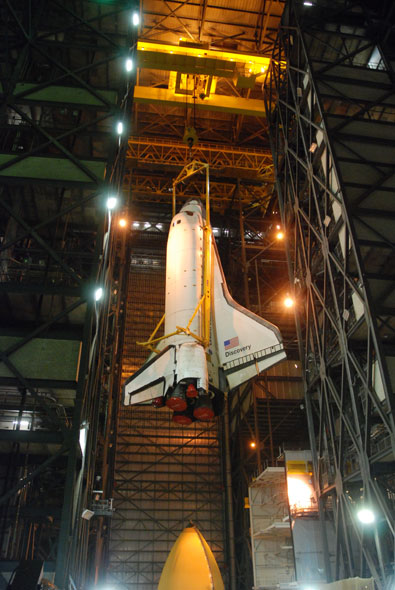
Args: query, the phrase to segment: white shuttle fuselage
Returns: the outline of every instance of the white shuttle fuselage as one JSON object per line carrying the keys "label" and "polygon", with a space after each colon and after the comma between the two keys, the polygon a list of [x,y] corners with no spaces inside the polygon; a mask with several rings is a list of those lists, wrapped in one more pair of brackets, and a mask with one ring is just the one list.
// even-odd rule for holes
{"label": "white shuttle fuselage", "polygon": [[[164,334],[171,334],[177,331],[179,327],[186,327],[190,322],[189,331],[202,338],[202,308],[199,309],[190,323],[192,317],[203,295],[203,249],[204,245],[202,207],[198,201],[190,201],[187,207],[183,207],[180,212],[173,217],[169,231],[167,246],[166,265],[165,323]],[[198,380],[197,387],[208,392],[208,375],[205,349],[194,337],[185,332],[181,332],[165,340],[171,340],[171,344],[177,347],[178,352],[177,361],[180,378],[194,378]]]}
{"label": "white shuttle fuselage", "polygon": [[205,224],[204,209],[200,201],[193,199],[186,203],[171,221],[167,247],[164,337],[152,339],[147,344],[155,344],[155,351],[138,371],[127,380],[124,386],[124,404],[146,403],[153,399],[158,406],[161,400],[176,412],[180,423],[188,423],[194,419],[208,420],[221,411],[221,395],[248,380],[286,357],[279,330],[273,325],[236,303],[229,294],[210,227]]}

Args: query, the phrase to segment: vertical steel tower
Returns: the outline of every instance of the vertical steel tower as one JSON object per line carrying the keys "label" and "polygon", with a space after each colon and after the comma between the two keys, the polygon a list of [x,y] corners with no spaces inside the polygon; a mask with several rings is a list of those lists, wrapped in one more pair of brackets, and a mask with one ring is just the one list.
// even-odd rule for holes
{"label": "vertical steel tower", "polygon": [[[333,527],[336,534],[335,567],[327,572],[328,580],[352,576],[373,576],[380,590],[393,587],[394,546],[395,450],[394,410],[395,355],[394,192],[395,184],[394,159],[395,105],[392,22],[394,17],[392,3],[320,2],[288,2],[273,57],[268,96],[272,142],[283,219],[288,231],[289,272],[297,304],[298,326],[310,435],[323,530]],[[376,520],[370,525],[360,523],[357,514],[360,508],[372,508]]]}
{"label": "vertical steel tower", "polygon": [[[0,587],[21,559],[45,561],[45,576],[62,589],[79,586],[91,578],[91,550],[102,535],[103,527],[92,506],[94,489],[100,488],[101,500],[107,500],[104,475],[109,457],[103,442],[112,418],[113,390],[117,391],[117,361],[119,357],[123,302],[120,296],[125,270],[125,241],[116,223],[118,213],[106,208],[107,197],[117,195],[119,205],[122,201],[123,163],[127,144],[126,125],[133,95],[134,73],[125,67],[127,58],[132,59],[138,31],[132,21],[133,3],[32,1],[3,2],[1,8],[0,98],[1,136],[0,159],[0,322],[1,326],[0,385],[1,396],[0,539]],[[89,527],[86,515],[97,516],[96,526]],[[124,135],[115,129],[119,121],[125,125]]]}

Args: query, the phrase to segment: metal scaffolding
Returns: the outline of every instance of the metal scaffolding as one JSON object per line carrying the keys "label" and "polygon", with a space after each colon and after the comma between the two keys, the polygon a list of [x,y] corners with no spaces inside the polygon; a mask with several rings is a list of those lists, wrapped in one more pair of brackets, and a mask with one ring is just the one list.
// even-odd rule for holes
{"label": "metal scaffolding", "polygon": [[[390,5],[359,2],[321,2],[313,3],[289,2],[285,12],[273,56],[268,98],[273,153],[283,221],[288,235],[289,272],[297,304],[298,326],[310,436],[322,523],[326,529],[334,528],[336,537],[336,560],[334,571],[327,571],[328,581],[351,576],[373,576],[380,590],[393,587],[395,521],[394,516],[394,454],[395,448],[394,405],[395,359],[394,354],[395,302],[393,225],[395,206],[391,195],[394,189],[395,74],[384,43],[390,39]],[[358,507],[372,507],[376,513],[376,522],[369,527],[360,523],[356,515]]]}
{"label": "metal scaffolding", "polygon": [[[225,450],[221,442],[222,432],[219,417],[216,422],[206,424],[198,422],[189,427],[182,427],[171,421],[172,413],[166,408],[156,409],[150,405],[119,408],[114,463],[114,513],[111,523],[107,576],[108,583],[117,590],[155,590],[163,567],[172,546],[185,526],[191,521],[200,529],[210,546],[225,579],[227,578],[227,544],[225,540],[225,478],[221,458]],[[123,363],[124,379],[142,365],[147,353],[136,341],[146,340],[163,313],[164,299],[164,278],[163,237],[159,233],[155,258],[139,258],[138,253],[146,248],[148,241],[153,252],[153,237],[148,234],[135,235],[129,282]]]}
{"label": "metal scaffolding", "polygon": [[[64,2],[41,0],[4,2],[1,8],[1,58],[0,111],[2,129],[0,163],[1,188],[0,197],[0,316],[1,320],[0,387],[1,393],[0,430],[2,462],[0,469],[0,587],[4,588],[11,573],[21,559],[45,561],[44,575],[63,590],[94,580],[94,546],[101,543],[102,526],[86,519],[91,507],[109,505],[106,485],[107,452],[104,443],[113,415],[113,392],[118,391],[120,342],[122,331],[122,286],[125,280],[126,242],[116,224],[118,214],[107,211],[105,202],[110,193],[121,197],[123,166],[128,140],[115,134],[115,125],[131,108],[134,73],[127,74],[124,68],[125,57],[132,56],[136,33],[131,26],[132,3]],[[99,485],[101,498],[95,505],[93,492]]]}
{"label": "metal scaffolding", "polygon": [[185,429],[171,422],[171,413],[165,409],[157,410],[149,406],[138,406],[133,408],[124,408],[120,413],[118,427],[114,487],[114,504],[115,512],[112,520],[109,564],[107,578],[112,587],[121,590],[130,590],[136,588],[143,590],[154,590],[157,586],[162,569],[172,546],[183,529],[191,520],[201,530],[210,546],[224,577],[226,573],[224,538],[224,488],[222,481],[218,428],[217,423],[206,425],[198,424]]}

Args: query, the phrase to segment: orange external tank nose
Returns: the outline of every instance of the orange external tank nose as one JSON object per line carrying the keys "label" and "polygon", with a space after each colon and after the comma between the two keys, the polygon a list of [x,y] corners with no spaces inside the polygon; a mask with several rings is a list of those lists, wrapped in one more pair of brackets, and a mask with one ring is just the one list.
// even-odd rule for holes
{"label": "orange external tank nose", "polygon": [[192,525],[185,528],[180,535],[173,546],[164,566],[157,590],[224,590],[224,586],[219,569],[213,554],[209,546],[200,532],[195,526]]}

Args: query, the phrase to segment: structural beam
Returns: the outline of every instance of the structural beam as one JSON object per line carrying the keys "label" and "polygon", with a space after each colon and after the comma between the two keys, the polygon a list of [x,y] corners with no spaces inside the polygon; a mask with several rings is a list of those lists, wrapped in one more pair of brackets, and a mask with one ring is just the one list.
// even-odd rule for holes
{"label": "structural beam", "polygon": [[[273,165],[271,151],[255,148],[245,148],[228,145],[205,143],[199,141],[193,149],[193,156],[196,160],[207,162],[214,177],[219,174],[238,175],[248,172],[245,176],[249,178],[263,179],[267,180],[273,176]],[[128,147],[127,160],[131,160],[139,165],[152,164],[164,167],[183,167],[189,156],[189,147],[181,141],[165,139],[131,136],[128,141]]]}
{"label": "structural beam", "polygon": [[170,106],[179,106],[184,108],[218,112],[266,118],[265,105],[263,100],[245,98],[215,94],[202,99],[198,97],[194,100],[190,99],[187,102],[185,96],[176,94],[172,91],[165,88],[158,88],[142,86],[136,86],[134,96],[135,103],[160,104]]}
{"label": "structural beam", "polygon": [[137,61],[138,67],[143,68],[156,69],[203,75],[208,75],[231,78],[240,76],[252,78],[254,82],[257,75],[263,76],[269,65],[270,59],[261,55],[209,49],[203,45],[199,46],[182,42],[178,45],[173,45],[161,43],[147,42],[142,40],[138,42]]}

